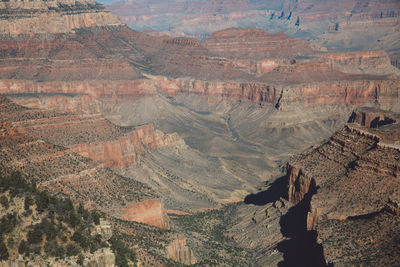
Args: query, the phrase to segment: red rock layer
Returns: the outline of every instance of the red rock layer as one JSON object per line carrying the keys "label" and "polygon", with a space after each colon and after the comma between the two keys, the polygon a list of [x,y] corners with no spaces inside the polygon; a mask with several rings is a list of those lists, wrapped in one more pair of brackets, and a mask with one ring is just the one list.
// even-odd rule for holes
{"label": "red rock layer", "polygon": [[70,148],[72,151],[85,157],[87,157],[103,163],[106,167],[115,168],[125,168],[134,166],[137,162],[138,155],[144,155],[146,150],[145,146],[148,146],[153,149],[168,145],[172,143],[183,142],[183,140],[176,134],[171,134],[165,135],[161,133],[156,134],[153,125],[146,125],[144,126],[136,127],[134,131],[127,134],[119,139],[114,141],[86,144],[81,144],[75,145]]}
{"label": "red rock layer", "polygon": [[161,228],[168,229],[169,227],[169,221],[162,204],[159,200],[149,200],[137,203],[129,205],[124,212],[123,219],[129,221],[134,221],[151,225]]}
{"label": "red rock layer", "polygon": [[[4,137],[0,137],[0,168],[5,175],[18,170],[24,175],[36,180],[38,187],[47,189],[57,194],[68,195],[71,199],[82,202],[91,207],[96,207],[114,216],[121,218],[126,204],[157,198],[156,194],[147,186],[139,182],[118,175],[108,168],[104,168],[101,164],[88,158],[83,157],[69,150],[61,144],[70,144],[99,139],[103,141],[112,134],[123,135],[125,130],[117,127],[112,127],[110,123],[95,116],[70,116],[48,111],[32,110],[21,107],[1,97],[0,102],[0,115],[9,122],[3,123],[0,132],[8,134]],[[72,128],[77,132],[71,132]],[[82,125],[86,125],[86,130]]]}
{"label": "red rock layer", "polygon": [[211,37],[203,42],[204,46],[210,51],[215,54],[229,58],[252,59],[259,59],[283,57],[291,57],[311,54],[313,51],[309,44],[302,40],[290,37],[283,33],[275,34],[269,34],[263,30],[259,29],[245,29],[234,28],[230,29],[219,31],[212,34]]}
{"label": "red rock layer", "polygon": [[400,82],[395,80],[365,80],[324,82],[318,82],[294,85],[289,88],[285,86],[273,83],[269,84],[258,82],[249,83],[227,82],[210,82],[198,80],[184,79],[168,79],[164,77],[155,76],[151,77],[159,88],[171,95],[179,93],[185,93],[203,95],[208,97],[210,101],[217,102],[223,99],[230,101],[244,100],[248,100],[255,103],[265,103],[278,106],[282,110],[289,110],[294,108],[295,106],[312,107],[323,105],[329,105],[348,104],[359,106],[369,101],[376,102],[382,102],[382,106],[395,107],[399,101],[398,94]]}
{"label": "red rock layer", "polygon": [[190,265],[194,264],[198,261],[197,260],[192,250],[186,245],[186,241],[185,237],[179,235],[168,245],[167,249],[167,253],[169,258],[177,262],[179,262],[186,265]]}
{"label": "red rock layer", "polygon": [[44,1],[20,1],[11,0],[0,2],[0,10],[7,10],[7,12],[1,12],[0,17],[0,32],[7,35],[32,34],[41,34],[45,33],[50,34],[69,33],[76,29],[97,26],[123,25],[117,17],[106,10],[100,5],[91,0],[70,1],[68,0]]}

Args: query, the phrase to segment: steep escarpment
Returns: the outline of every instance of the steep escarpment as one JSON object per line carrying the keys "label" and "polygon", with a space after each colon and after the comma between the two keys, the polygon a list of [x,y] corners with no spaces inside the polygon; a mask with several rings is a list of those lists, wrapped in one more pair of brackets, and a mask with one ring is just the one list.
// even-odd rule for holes
{"label": "steep escarpment", "polygon": [[[313,190],[307,217],[304,220],[309,231],[315,231],[318,236],[318,243],[322,245],[325,259],[327,263],[341,264],[358,264],[362,262],[371,264],[396,265],[395,257],[389,257],[388,254],[397,253],[397,240],[392,236],[398,223],[396,199],[399,195],[400,155],[398,134],[399,126],[393,118],[396,114],[377,109],[366,108],[356,111],[350,120],[374,129],[364,127],[359,124],[350,123],[344,128],[336,133],[327,141],[290,161],[287,166],[288,190],[288,198],[295,203],[300,203]],[[346,246],[342,242],[342,236],[346,236]]]}
{"label": "steep escarpment", "polygon": [[[101,163],[82,156],[67,148],[67,143],[84,142],[85,138],[89,139],[101,138],[101,133],[89,135],[96,132],[95,128],[90,132],[83,130],[82,126],[92,127],[99,123],[103,125],[96,129],[109,130],[107,137],[113,130],[117,133],[118,128],[103,120],[79,120],[79,116],[69,120],[65,116],[60,122],[60,114],[49,113],[50,115],[37,110],[29,110],[16,105],[6,99],[2,98],[1,114],[4,121],[2,131],[4,135],[1,140],[2,149],[1,156],[1,165],[5,173],[10,173],[14,171],[18,171],[35,179],[41,188],[46,188],[53,192],[71,197],[74,200],[85,201],[86,205],[95,207],[112,213],[118,216],[122,216],[123,206],[130,202],[136,202],[155,197],[155,193],[143,184],[123,177],[104,167]],[[68,129],[75,129],[84,135],[74,134],[72,139],[68,139]],[[34,127],[29,128],[35,120],[42,123],[37,125],[37,132]],[[112,162],[112,158],[104,158],[105,162]],[[91,126],[87,122],[92,122]]]}
{"label": "steep escarpment", "polygon": [[[254,257],[261,265],[288,259],[286,239],[296,236],[296,232],[284,227],[292,221],[291,217],[279,218],[287,213],[293,214],[292,205],[278,197],[269,200],[266,208],[236,208],[245,196],[258,190],[258,185],[277,174],[278,167],[289,154],[308,148],[340,127],[354,107],[376,104],[395,113],[399,106],[399,91],[398,70],[391,66],[387,52],[329,53],[324,49],[284,34],[269,34],[262,30],[234,29],[217,32],[203,43],[191,38],[150,35],[132,30],[108,17],[112,16],[95,3],[55,5],[53,1],[49,10],[35,8],[33,2],[17,12],[20,25],[33,23],[32,19],[43,20],[54,28],[49,29],[45,23],[34,32],[17,28],[14,35],[6,26],[0,42],[0,92],[23,106],[1,99],[1,166],[7,174],[17,169],[37,180],[38,187],[103,211],[124,240],[139,249],[142,265],[181,264],[248,266]],[[351,173],[357,178],[362,168],[374,171],[374,148],[385,159],[380,149],[391,149],[397,145],[388,141],[392,135],[389,128],[384,141],[368,136],[363,129],[346,128],[326,151],[321,149],[321,157],[332,157],[345,142],[345,159],[333,166],[340,175]],[[319,183],[308,169],[297,163],[292,167],[290,200],[304,205],[305,211]],[[311,230],[322,221],[319,214],[329,207],[312,202],[312,211],[295,229],[308,225]],[[347,214],[346,205],[355,200],[347,190],[341,190],[344,196],[335,215],[358,216],[357,207]],[[361,212],[372,212],[383,204],[384,193],[380,192],[377,197],[371,197],[372,205],[362,205]],[[255,10],[243,4],[246,14],[272,16],[271,11]],[[389,177],[395,163],[385,160],[379,168]],[[295,28],[295,14],[282,13],[280,19]],[[213,1],[200,2],[218,12],[219,4]],[[222,5],[233,9],[238,2],[222,1]],[[266,1],[245,2],[262,8]],[[66,28],[62,27],[46,16],[66,23]],[[387,127],[385,120],[379,116],[377,125]],[[351,143],[359,135],[361,139],[359,146]],[[65,16],[73,16],[74,24],[65,21]],[[229,225],[229,219],[238,216],[234,226]],[[1,21],[6,24],[13,19],[4,16]],[[398,184],[389,184],[383,187],[387,191]],[[294,8],[290,2],[281,8]],[[105,17],[101,23],[96,22],[100,15]],[[365,191],[370,191],[374,186],[370,183]],[[236,9],[237,17],[244,16]],[[253,255],[247,248],[255,249]]]}
{"label": "steep escarpment", "polygon": [[355,106],[359,106],[367,102],[382,102],[383,106],[388,109],[395,109],[398,102],[398,81],[390,79],[362,79],[351,81],[347,80],[326,82],[327,81],[303,83],[288,85],[284,84],[257,82],[211,82],[198,80],[178,78],[179,79],[168,79],[164,77],[155,76],[151,78],[155,81],[158,88],[172,96],[182,93],[206,96],[212,102],[218,102],[225,100],[235,102],[242,100],[250,101],[254,103],[267,104],[274,106],[282,110],[294,109],[294,105],[300,105],[305,108],[326,105],[350,104]]}
{"label": "steep escarpment", "polygon": [[13,0],[0,2],[0,9],[8,11],[0,13],[0,31],[4,34],[8,35],[31,34],[48,34],[69,33],[76,29],[95,26],[112,25],[122,25],[119,19],[108,11],[102,6],[90,0],[74,1],[28,1],[30,2]]}

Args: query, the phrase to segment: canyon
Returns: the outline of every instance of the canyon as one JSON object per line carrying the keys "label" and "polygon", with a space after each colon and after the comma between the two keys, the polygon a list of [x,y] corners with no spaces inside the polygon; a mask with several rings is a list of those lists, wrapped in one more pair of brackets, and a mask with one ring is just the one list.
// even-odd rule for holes
{"label": "canyon", "polygon": [[230,1],[204,1],[200,0],[192,1],[159,1],[155,0],[127,1],[106,1],[106,6],[124,22],[134,29],[145,30],[154,36],[167,35],[191,37],[204,40],[211,36],[213,32],[233,27],[248,28],[260,28],[272,33],[283,32],[303,39],[318,47],[332,51],[352,51],[385,50],[390,56],[393,65],[399,67],[399,21],[400,7],[397,0],[385,1],[384,2],[375,0],[361,1],[353,0],[349,1],[343,0],[334,2],[320,1],[298,1],[290,0],[268,1],[250,1],[246,0]]}
{"label": "canyon", "polygon": [[[396,259],[389,256],[397,247],[395,231],[398,224],[399,153],[400,75],[396,58],[399,47],[396,42],[399,6],[394,0],[381,5],[370,0],[367,6],[351,1],[341,1],[333,13],[326,15],[332,4],[321,1],[178,1],[154,1],[116,2],[107,6],[122,19],[93,1],[11,1],[0,3],[0,169],[5,176],[19,171],[23,177],[34,180],[39,189],[100,211],[110,223],[110,227],[136,254],[140,266],[276,266],[345,264],[397,265]],[[129,28],[124,22],[139,29],[142,22],[150,27],[164,20],[164,16],[176,19],[176,25],[205,27],[205,31],[179,32],[178,28],[139,31]],[[377,45],[357,39],[363,46],[352,42],[350,32],[370,24],[372,32],[382,30],[384,40]],[[214,21],[223,20],[218,29],[201,25],[212,16]],[[278,28],[257,29],[243,28],[260,26],[259,20]],[[344,237],[352,241],[350,246],[341,246]],[[360,227],[364,230],[357,238],[354,234]],[[131,17],[132,6],[137,13]],[[371,255],[374,246],[380,248]],[[371,240],[372,233],[379,233]]]}
{"label": "canyon", "polygon": [[290,160],[287,166],[288,188],[288,200],[294,203],[308,202],[309,209],[304,221],[308,231],[315,232],[318,236],[317,242],[323,247],[323,254],[327,264],[348,265],[366,263],[372,265],[385,265],[392,266],[397,265],[397,235],[390,231],[396,231],[398,222],[399,168],[399,135],[398,114],[389,114],[382,110],[369,108],[358,110],[351,118],[349,123],[321,145],[315,147],[310,151]]}

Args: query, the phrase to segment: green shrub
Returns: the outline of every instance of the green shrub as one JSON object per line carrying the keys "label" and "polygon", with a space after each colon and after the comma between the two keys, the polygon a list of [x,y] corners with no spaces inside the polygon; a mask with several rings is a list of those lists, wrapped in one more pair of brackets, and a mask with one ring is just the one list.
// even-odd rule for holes
{"label": "green shrub", "polygon": [[82,234],[82,231],[77,230],[73,235],[71,239],[72,240],[79,244],[81,247],[85,249],[89,247],[89,243],[87,238]]}
{"label": "green shrub", "polygon": [[47,242],[46,243],[44,247],[44,251],[46,255],[53,256],[57,256],[57,250],[58,246],[56,241],[54,239],[53,241]]}
{"label": "green shrub", "polygon": [[29,247],[26,241],[24,240],[22,240],[19,245],[18,249],[18,253],[21,254],[29,255]]}
{"label": "green shrub", "polygon": [[28,210],[33,203],[33,199],[28,196],[27,196],[24,201],[24,209],[27,210]]}
{"label": "green shrub", "polygon": [[80,255],[79,253],[77,262],[79,265],[83,265],[84,257],[81,253]]}
{"label": "green shrub", "polygon": [[43,233],[41,228],[39,227],[35,227],[35,228],[27,233],[27,240],[29,244],[36,244],[41,242],[43,238]]}
{"label": "green shrub", "polygon": [[100,214],[95,210],[94,209],[91,213],[91,215],[93,222],[97,225],[101,224],[100,223]]}
{"label": "green shrub", "polygon": [[15,243],[14,242],[14,238],[13,237],[9,237],[7,241],[8,247],[13,248]]}
{"label": "green shrub", "polygon": [[65,250],[63,246],[59,246],[56,248],[56,252],[55,256],[59,258],[64,258],[65,256]]}
{"label": "green shrub", "polygon": [[7,211],[9,207],[9,202],[7,197],[4,195],[3,194],[0,198],[0,203]]}
{"label": "green shrub", "polygon": [[48,241],[50,240],[54,240],[56,238],[57,234],[57,232],[55,226],[50,222],[46,219],[44,219],[41,223],[39,227],[40,227],[46,236]]}
{"label": "green shrub", "polygon": [[9,256],[8,250],[6,246],[2,240],[0,243],[0,261],[7,260],[8,260]]}
{"label": "green shrub", "polygon": [[136,262],[136,256],[134,252],[126,246],[120,238],[116,236],[114,236],[109,240],[111,244],[111,248],[115,254],[116,256],[116,265],[122,267],[128,266],[128,259],[132,261],[132,262]]}
{"label": "green shrub", "polygon": [[1,218],[0,221],[0,236],[7,233],[11,233],[16,225],[17,225],[17,218],[15,212],[14,214],[10,214],[10,213]]}
{"label": "green shrub", "polygon": [[73,256],[74,256],[78,255],[81,251],[78,246],[74,245],[76,244],[69,244],[67,245],[66,250],[66,254],[68,257]]}

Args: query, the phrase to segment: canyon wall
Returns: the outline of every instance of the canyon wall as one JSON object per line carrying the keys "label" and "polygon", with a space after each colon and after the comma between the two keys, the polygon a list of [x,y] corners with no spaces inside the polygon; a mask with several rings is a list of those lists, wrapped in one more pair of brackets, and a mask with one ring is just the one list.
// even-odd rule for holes
{"label": "canyon wall", "polygon": [[[394,252],[397,246],[393,242],[390,232],[398,220],[396,208],[391,208],[392,199],[397,199],[399,195],[400,157],[398,114],[371,108],[362,108],[354,113],[350,119],[351,123],[333,135],[330,139],[293,159],[287,165],[288,199],[296,204],[304,201],[307,193],[312,194],[306,222],[308,231],[315,231],[318,235],[318,241],[323,247],[324,256],[327,263],[340,264],[354,264],[367,261],[374,265],[379,264],[393,264],[397,261],[386,255]],[[357,244],[357,246],[343,246],[339,239],[346,235],[346,243]],[[384,245],[385,249],[379,248],[374,255],[369,255],[368,250]],[[375,236],[374,240],[366,240],[367,236]],[[355,230],[360,227],[364,230],[360,232]],[[368,259],[363,258],[366,254]],[[349,249],[352,253],[348,254]]]}
{"label": "canyon wall", "polygon": [[184,144],[184,142],[176,133],[170,134],[165,134],[159,131],[155,132],[153,125],[143,125],[145,126],[136,127],[134,131],[114,141],[97,143],[83,144],[79,144],[71,146],[70,150],[85,157],[104,163],[104,166],[112,168],[125,168],[133,166],[137,163],[137,159],[139,155],[144,155],[146,150],[145,146],[154,149],[179,142]]}
{"label": "canyon wall", "polygon": [[[0,32],[7,35],[30,34],[55,34],[71,32],[76,29],[96,26],[113,25],[122,25],[122,22],[116,16],[105,10],[103,6],[97,4],[93,1],[70,1],[66,0],[54,1],[16,1],[12,0],[6,2],[4,1],[0,3],[0,9],[7,9],[9,12],[0,14]],[[22,11],[25,10],[34,10],[35,12],[30,15]],[[9,20],[10,16],[13,20]]]}
{"label": "canyon wall", "polygon": [[326,105],[350,104],[355,106],[359,106],[369,101],[378,103],[382,100],[382,108],[397,110],[399,81],[395,80],[365,80],[326,82],[316,82],[289,86],[261,83],[212,82],[181,78],[172,80],[164,77],[157,76],[153,77],[157,87],[171,95],[175,95],[181,93],[196,94],[206,96],[211,102],[217,102],[223,99],[230,101],[246,100],[256,103],[272,104],[282,110],[292,110],[295,105],[307,107]]}
{"label": "canyon wall", "polygon": [[179,262],[186,265],[192,265],[196,263],[197,262],[196,257],[193,252],[186,244],[186,239],[182,236],[178,235],[175,240],[174,240],[168,245],[167,250],[168,257],[173,260],[177,262]]}

